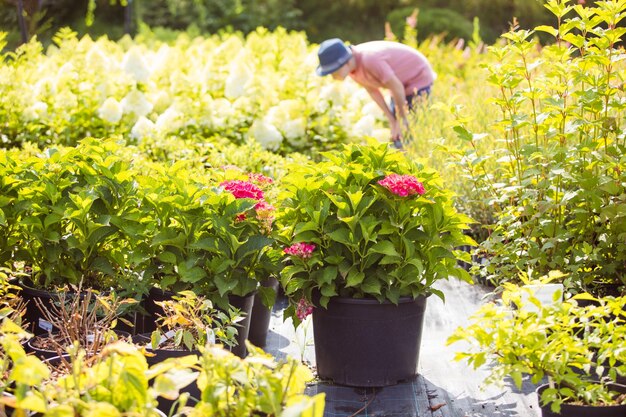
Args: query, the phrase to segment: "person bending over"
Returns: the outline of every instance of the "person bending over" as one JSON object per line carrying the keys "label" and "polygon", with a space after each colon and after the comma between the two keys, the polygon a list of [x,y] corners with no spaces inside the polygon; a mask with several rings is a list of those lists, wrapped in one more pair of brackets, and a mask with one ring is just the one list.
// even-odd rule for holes
{"label": "person bending over", "polygon": [[[350,46],[346,45],[341,39],[334,38],[326,40],[320,44],[318,52],[319,64],[315,72],[321,76],[331,75],[335,80],[343,80],[348,76],[360,85],[365,88],[374,101],[383,111],[389,121],[391,133],[391,139],[397,148],[402,148],[402,141],[403,131],[407,131],[409,126],[407,115],[412,108],[415,98],[429,95],[436,76],[430,63],[424,55],[415,49],[400,43],[388,41],[372,41]],[[387,89],[392,97],[388,106],[380,89]]]}

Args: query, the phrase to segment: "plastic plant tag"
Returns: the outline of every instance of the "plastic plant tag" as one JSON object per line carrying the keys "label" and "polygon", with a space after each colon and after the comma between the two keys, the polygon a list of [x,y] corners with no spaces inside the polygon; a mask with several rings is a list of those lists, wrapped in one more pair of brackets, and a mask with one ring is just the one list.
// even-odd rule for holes
{"label": "plastic plant tag", "polygon": [[215,345],[216,343],[216,338],[215,333],[212,328],[208,327],[206,327],[205,332],[206,330],[207,339],[206,341],[207,345]]}
{"label": "plastic plant tag", "polygon": [[38,327],[48,332],[51,332],[53,328],[53,325],[49,322],[41,318],[39,318],[38,325]]}

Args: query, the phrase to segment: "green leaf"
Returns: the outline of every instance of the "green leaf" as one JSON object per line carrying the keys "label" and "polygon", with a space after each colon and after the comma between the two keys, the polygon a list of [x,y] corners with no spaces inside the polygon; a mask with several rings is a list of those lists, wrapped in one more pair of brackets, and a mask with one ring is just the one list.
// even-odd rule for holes
{"label": "green leaf", "polygon": [[392,242],[386,240],[378,242],[369,249],[368,252],[378,253],[390,256],[401,257],[395,248]]}
{"label": "green leaf", "polygon": [[352,269],[348,274],[347,278],[346,279],[346,287],[353,287],[358,285],[362,283],[365,278],[365,274],[362,272]]}

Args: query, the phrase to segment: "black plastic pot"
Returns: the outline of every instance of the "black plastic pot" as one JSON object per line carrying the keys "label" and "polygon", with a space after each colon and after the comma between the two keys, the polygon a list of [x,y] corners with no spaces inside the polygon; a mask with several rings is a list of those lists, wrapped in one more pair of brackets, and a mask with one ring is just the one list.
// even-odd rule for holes
{"label": "black plastic pot", "polygon": [[51,307],[54,302],[58,300],[58,297],[56,293],[34,288],[29,280],[18,281],[17,285],[20,287],[20,295],[26,304],[26,310],[23,319],[27,327],[26,330],[36,335],[46,334],[53,330],[51,324],[44,317],[37,305],[35,300],[39,300],[45,307]]}
{"label": "black plastic pot", "polygon": [[327,309],[316,307],[313,312],[314,340],[318,376],[323,379],[330,379],[336,384],[360,387],[379,387],[393,385],[416,376],[426,302],[427,298],[422,296],[415,299],[407,297],[400,299],[398,305],[389,302],[381,303],[374,299],[358,299],[335,297],[330,300]]}
{"label": "black plastic pot", "polygon": [[163,315],[163,309],[155,303],[157,302],[170,301],[175,294],[174,292],[153,287],[145,298],[144,307],[147,313],[143,321],[143,333],[150,333],[156,329],[155,321],[159,316]]}
{"label": "black plastic pot", "polygon": [[[555,413],[551,411],[550,404],[542,404],[541,399],[542,392],[550,386],[547,384],[543,384],[537,388],[537,394],[539,398],[539,402],[542,417],[622,417],[626,416],[626,405],[596,406],[565,404],[562,403],[560,413]],[[620,393],[626,393],[626,386],[619,384],[609,384],[612,390],[614,390]]]}
{"label": "black plastic pot", "polygon": [[[177,358],[192,355],[201,355],[199,351],[176,350],[160,349],[151,349],[150,346],[151,341],[150,334],[142,334],[133,336],[133,343],[141,345],[147,345],[146,349],[151,355],[146,357],[147,364],[151,366],[171,358]],[[177,410],[176,401],[167,399],[162,397],[157,398],[159,410],[167,415],[174,415]],[[201,393],[195,381],[180,390],[180,393],[186,392],[191,395],[186,405],[192,406],[200,399]]]}
{"label": "black plastic pot", "polygon": [[232,353],[241,358],[245,358],[247,355],[247,349],[245,345],[245,342],[248,338],[250,327],[251,316],[254,303],[254,299],[256,292],[255,291],[245,296],[228,295],[228,299],[230,305],[241,310],[244,315],[244,319],[235,325],[238,329],[237,340],[237,345],[230,349]]}
{"label": "black plastic pot", "polygon": [[[248,340],[254,345],[258,347],[265,347],[268,333],[271,316],[271,309],[264,305],[259,292],[255,294],[251,315],[250,326],[248,337]],[[260,285],[264,287],[271,288],[278,295],[279,283],[276,278],[270,278],[261,282]]]}
{"label": "black plastic pot", "polygon": [[[230,305],[239,309],[244,313],[244,319],[240,322],[236,324],[238,330],[237,339],[237,345],[229,349],[236,355],[243,358],[247,355],[247,350],[245,346],[245,341],[248,337],[250,326],[250,318],[252,311],[256,290],[244,297],[233,295],[228,295],[228,301]],[[158,317],[163,314],[163,309],[155,303],[157,302],[171,300],[175,293],[170,291],[166,291],[156,288],[152,288],[147,297],[145,303],[145,308],[149,315],[146,319],[143,327],[146,333],[150,333],[156,329],[155,322]]]}
{"label": "black plastic pot", "polygon": [[[28,350],[36,356],[42,360],[47,360],[56,357],[60,354],[56,351],[47,350],[36,347],[33,343],[35,339],[40,338],[45,338],[48,334],[44,335],[40,334],[40,335],[35,336],[27,341],[26,345],[28,346]],[[127,332],[115,330],[115,332],[118,336],[118,338],[130,338],[131,334]]]}

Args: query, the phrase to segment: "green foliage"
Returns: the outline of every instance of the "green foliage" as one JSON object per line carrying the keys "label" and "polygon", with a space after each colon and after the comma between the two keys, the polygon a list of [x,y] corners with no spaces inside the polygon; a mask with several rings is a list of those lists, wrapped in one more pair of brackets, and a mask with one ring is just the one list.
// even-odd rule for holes
{"label": "green foliage", "polygon": [[121,148],[112,141],[102,143],[87,140],[78,147],[52,149],[36,157],[9,151],[0,153],[0,170],[2,174],[2,186],[5,190],[0,207],[1,259],[6,264],[22,262],[33,268],[32,280],[39,286],[48,288],[83,282],[86,287],[115,288],[142,292],[141,274],[149,267],[145,253],[147,243],[138,239],[135,233],[142,220],[141,202],[127,160],[115,154]]}
{"label": "green foliage", "polygon": [[[626,262],[626,223],[623,184],[625,180],[623,116],[624,108],[622,89],[624,68],[621,62],[622,52],[616,46],[625,30],[616,27],[617,17],[626,7],[622,2],[600,2],[596,7],[570,6],[564,1],[549,1],[547,7],[559,18],[572,10],[577,16],[560,19],[557,27],[543,26],[536,28],[555,37],[555,44],[542,48],[533,39],[534,31],[516,30],[504,35],[507,43],[490,49],[498,62],[488,66],[489,81],[500,88],[500,96],[494,99],[501,117],[493,127],[498,129],[498,145],[492,152],[482,153],[471,148],[465,156],[466,164],[483,195],[491,195],[487,203],[497,209],[497,222],[483,248],[488,254],[488,267],[482,271],[486,277],[496,282],[514,280],[519,270],[531,266],[540,274],[556,268],[567,272],[566,287],[571,291],[601,291],[604,283],[622,285]],[[461,139],[471,143],[478,135],[458,124],[456,131]]]}
{"label": "green foliage", "polygon": [[197,382],[201,392],[201,399],[187,415],[191,417],[211,416],[222,417],[245,417],[253,415],[276,415],[310,417],[322,417],[324,410],[324,394],[318,394],[313,397],[303,395],[306,384],[314,378],[306,366],[291,358],[278,362],[270,355],[265,353],[260,349],[248,344],[249,355],[243,360],[219,348],[211,347],[201,348],[200,371]]}
{"label": "green foliage", "polygon": [[228,346],[232,346],[236,344],[237,329],[234,324],[244,319],[238,310],[231,308],[228,313],[215,309],[211,301],[190,291],[181,291],[170,300],[156,302],[163,310],[163,315],[157,318],[156,322],[157,328],[151,335],[151,343],[152,349],[163,348],[163,343],[167,342],[167,347],[184,348],[189,351],[197,350],[198,346],[207,346],[211,344],[219,343]]}
{"label": "green foliage", "polygon": [[[434,35],[445,34],[444,41],[450,41],[461,38],[467,40],[473,39],[474,27],[472,21],[468,19],[456,11],[451,9],[435,8],[419,8],[417,18],[417,33],[419,41],[423,41]],[[387,17],[388,20],[394,33],[400,35],[404,33],[407,18],[414,12],[415,7],[406,7],[392,11]],[[481,34],[482,38],[494,38],[481,26],[482,33]],[[408,41],[406,34],[403,38],[405,43]]]}
{"label": "green foliage", "polygon": [[222,187],[223,181],[244,181],[246,185],[250,184],[249,175],[237,169],[219,169],[203,172],[189,168],[184,161],[170,166],[152,163],[143,165],[144,173],[136,179],[145,197],[143,203],[151,215],[154,232],[150,239],[151,253],[155,254],[153,261],[157,269],[155,279],[160,288],[175,291],[190,289],[199,294],[207,296],[220,307],[228,307],[227,295],[232,294],[244,296],[255,290],[259,282],[277,271],[278,265],[271,253],[274,241],[270,234],[273,207],[259,206],[260,200],[249,198],[237,198]]}
{"label": "green foliage", "polygon": [[[340,152],[324,154],[327,160],[314,165],[294,167],[292,173],[283,180],[284,193],[280,197],[281,203],[279,239],[286,247],[294,243],[314,244],[315,248],[309,257],[293,255],[286,257],[287,265],[282,271],[281,280],[287,295],[297,302],[302,296],[311,301],[314,291],[319,292],[321,305],[325,306],[331,296],[371,297],[396,303],[400,297],[435,293],[443,298],[442,294],[431,287],[437,280],[455,276],[469,281],[468,273],[457,266],[457,260],[467,255],[455,250],[457,246],[474,243],[472,239],[463,234],[471,220],[454,209],[450,193],[443,188],[441,179],[436,173],[408,161],[402,153],[393,151],[385,144],[371,144],[367,146],[354,145],[345,147]],[[378,183],[391,174],[407,175],[423,184],[425,194],[404,196],[396,195]]]}
{"label": "green foliage", "polygon": [[274,29],[280,26],[297,29],[300,12],[294,5],[294,0],[283,1],[271,0],[224,0],[209,2],[204,2],[192,0],[160,0],[147,2],[139,2],[137,6],[137,12],[141,21],[151,27],[165,27],[180,30],[185,30],[192,26],[197,28],[204,33],[216,33],[227,28],[246,33],[253,32],[258,26]]}
{"label": "green foliage", "polygon": [[157,392],[149,386],[148,366],[145,357],[135,346],[122,342],[116,342],[105,347],[100,354],[93,356],[86,355],[84,351],[76,348],[70,350],[69,358],[62,359],[60,364],[56,364],[56,371],[51,379],[45,381],[41,388],[47,401],[45,411],[47,415],[112,415],[139,414],[154,417],[158,415],[156,398]]}
{"label": "green foliage", "polygon": [[[521,388],[523,376],[529,376],[536,385],[546,376],[551,386],[541,394],[541,402],[550,405],[554,412],[558,412],[562,404],[575,402],[587,405],[615,404],[618,395],[607,385],[618,377],[626,375],[626,351],[623,347],[626,330],[625,297],[607,297],[598,299],[586,294],[580,294],[564,302],[556,301],[552,304],[542,305],[530,289],[506,282],[502,296],[502,304],[487,303],[472,317],[470,325],[456,330],[448,340],[448,344],[462,341],[469,343],[469,347],[457,353],[456,360],[465,360],[476,369],[486,365],[490,371],[486,383],[501,383],[507,377],[511,377],[517,386]],[[584,306],[583,301],[592,301]]]}

